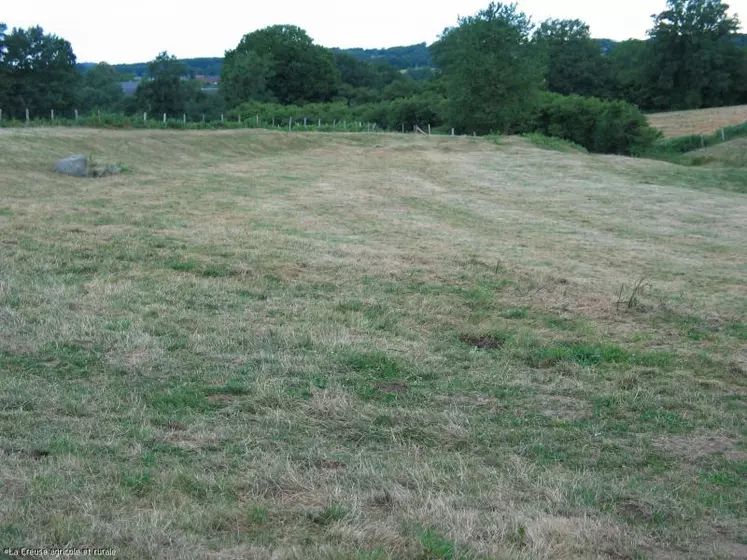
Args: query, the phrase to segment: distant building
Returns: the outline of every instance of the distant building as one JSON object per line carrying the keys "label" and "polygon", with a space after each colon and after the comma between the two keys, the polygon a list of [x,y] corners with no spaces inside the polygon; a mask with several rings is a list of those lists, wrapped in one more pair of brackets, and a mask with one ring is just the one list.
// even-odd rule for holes
{"label": "distant building", "polygon": [[220,80],[219,76],[215,76],[195,75],[194,79],[206,85],[214,86],[218,84]]}

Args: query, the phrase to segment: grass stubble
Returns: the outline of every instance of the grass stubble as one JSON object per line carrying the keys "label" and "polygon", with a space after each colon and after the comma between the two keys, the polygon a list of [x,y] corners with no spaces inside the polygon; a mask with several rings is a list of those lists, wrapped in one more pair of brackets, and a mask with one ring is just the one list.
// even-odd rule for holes
{"label": "grass stubble", "polygon": [[[387,135],[288,134],[260,131],[193,132],[38,129],[0,131],[0,523],[3,546],[113,546],[121,558],[747,558],[747,266],[747,206],[738,174],[618,157],[544,151],[517,137],[495,144],[477,139]],[[99,180],[77,180],[52,173],[53,159],[78,151],[125,164],[126,174]]]}

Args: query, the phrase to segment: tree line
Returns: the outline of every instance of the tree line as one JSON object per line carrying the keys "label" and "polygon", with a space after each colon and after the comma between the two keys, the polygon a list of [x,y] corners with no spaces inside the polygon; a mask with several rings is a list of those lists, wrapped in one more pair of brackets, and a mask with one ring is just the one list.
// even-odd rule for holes
{"label": "tree line", "polygon": [[6,115],[17,116],[28,108],[35,114],[73,109],[113,111],[132,115],[141,112],[214,117],[220,113],[266,110],[309,113],[308,118],[346,116],[376,123],[382,129],[423,124],[456,129],[461,133],[507,133],[537,131],[570,139],[594,150],[633,153],[638,145],[651,143],[653,136],[639,111],[694,109],[747,103],[747,49],[739,45],[739,21],[726,4],[717,0],[668,0],[666,10],[654,16],[647,41],[601,42],[591,37],[589,28],[583,21],[550,19],[535,25],[515,4],[493,2],[475,15],[461,18],[428,47],[429,62],[422,54],[422,45],[401,48],[402,61],[432,64],[419,79],[380,59],[374,51],[349,52],[317,46],[304,30],[290,25],[271,26],[245,35],[236,47],[226,52],[222,62],[219,95],[206,95],[186,65],[165,51],[148,64],[135,96],[124,97],[119,83],[124,75],[103,62],[79,73],[71,44],[38,28],[8,30],[0,23],[0,106]]}

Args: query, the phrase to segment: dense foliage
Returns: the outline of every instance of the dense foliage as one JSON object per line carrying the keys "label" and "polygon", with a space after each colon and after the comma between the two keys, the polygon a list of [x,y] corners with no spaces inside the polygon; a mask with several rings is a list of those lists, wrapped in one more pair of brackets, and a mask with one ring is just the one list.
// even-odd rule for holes
{"label": "dense foliage", "polygon": [[331,49],[336,53],[340,52],[348,54],[361,61],[385,63],[401,70],[417,68],[429,67],[433,66],[433,61],[429,50],[425,43],[416,44],[416,45],[396,47],[385,49]]}
{"label": "dense foliage", "polygon": [[442,73],[448,101],[447,117],[458,129],[482,132],[497,130],[508,132],[519,127],[529,114],[541,89],[544,71],[540,49],[531,42],[532,25],[526,15],[518,11],[515,4],[491,3],[488,8],[471,17],[460,18],[458,26],[445,30],[440,40],[431,47],[436,64]]}
{"label": "dense foliage", "polygon": [[623,101],[606,101],[595,98],[573,95],[567,96],[551,93],[544,93],[535,107],[534,113],[526,126],[528,130],[541,133],[547,136],[561,138],[571,141],[593,152],[637,155],[645,152],[660,134],[650,127],[644,115],[635,107]]}
{"label": "dense foliage", "polygon": [[246,68],[262,74],[261,80],[266,88],[258,94],[285,104],[331,101],[337,92],[340,82],[340,73],[329,50],[314,44],[312,39],[300,28],[288,25],[280,25],[270,27],[245,35],[235,49],[226,52],[221,79],[224,88],[229,88],[234,97],[248,99],[255,93],[256,81],[245,91],[240,88],[245,81],[240,70]]}
{"label": "dense foliage", "polygon": [[43,29],[39,26],[26,29],[14,29],[6,35],[6,25],[0,23],[0,106],[7,114],[20,116],[27,109],[37,114],[48,113],[52,109],[65,110],[75,105],[76,95],[81,82],[80,77],[75,67],[76,59],[70,43],[54,35],[44,33]]}
{"label": "dense foliage", "polygon": [[[416,126],[460,133],[538,133],[569,140],[591,151],[640,154],[657,138],[640,111],[688,109],[747,103],[747,42],[728,6],[717,0],[668,0],[665,11],[654,16],[648,40],[615,41],[591,38],[589,28],[583,21],[550,19],[536,25],[514,4],[493,2],[473,16],[460,18],[429,47],[423,44],[387,49],[328,49],[316,44],[303,29],[290,25],[275,25],[247,34],[224,58],[179,60],[164,51],[149,63],[111,66],[104,63],[77,65],[70,43],[38,28],[8,30],[0,23],[0,106],[6,116],[20,119],[27,108],[37,118],[79,109],[82,114],[164,115],[175,120],[233,122],[259,115],[262,122],[323,121],[326,126],[361,122],[382,129],[411,131]],[[221,75],[219,90],[193,79],[197,75]],[[124,96],[120,81],[138,79],[135,95]]]}
{"label": "dense foliage", "polygon": [[745,55],[731,39],[739,27],[738,18],[728,16],[728,5],[716,0],[669,0],[667,9],[655,17],[653,27],[650,32],[651,40],[647,49],[642,75],[643,81],[649,87],[648,98],[642,101],[649,107],[659,109],[691,109],[709,106],[734,104],[744,100],[744,95],[747,91],[747,67]]}

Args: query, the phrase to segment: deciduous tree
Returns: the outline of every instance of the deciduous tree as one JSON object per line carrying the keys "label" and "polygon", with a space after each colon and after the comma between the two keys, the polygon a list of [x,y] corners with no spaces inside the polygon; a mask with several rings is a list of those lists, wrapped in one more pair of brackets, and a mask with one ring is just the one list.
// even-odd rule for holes
{"label": "deciduous tree", "polygon": [[20,115],[27,107],[33,115],[46,115],[52,109],[63,111],[73,107],[80,78],[76,68],[76,58],[69,42],[52,34],[45,34],[42,28],[37,26],[26,29],[15,28],[8,34],[4,34],[2,59],[4,91],[4,110]]}
{"label": "deciduous tree", "polygon": [[228,65],[228,75],[233,76],[238,81],[241,75],[240,69],[232,69],[231,65],[239,65],[247,61],[240,56],[252,53],[268,62],[267,88],[274,98],[285,104],[330,101],[334,96],[340,83],[340,74],[328,49],[314,44],[305,31],[295,26],[287,25],[276,25],[245,35],[235,50],[227,52],[224,67]]}
{"label": "deciduous tree", "polygon": [[736,103],[740,86],[738,82],[743,61],[743,56],[733,39],[740,25],[737,17],[728,15],[729,6],[719,0],[668,0],[666,10],[654,16],[654,26],[649,32],[651,40],[644,70],[644,79],[652,85],[651,108],[672,109],[691,109]]}
{"label": "deciduous tree", "polygon": [[530,43],[530,36],[533,26],[529,18],[517,9],[516,4],[491,3],[486,9],[473,16],[459,19],[459,25],[445,30],[438,41],[431,48],[434,59],[443,76],[444,88],[448,99],[447,112],[450,121],[459,128],[468,131],[487,132],[491,130],[509,131],[525,119],[542,87],[544,70],[539,50]]}
{"label": "deciduous tree", "polygon": [[542,49],[546,58],[547,67],[546,76],[546,86],[549,91],[566,95],[575,94],[602,97],[607,97],[607,66],[600,45],[591,38],[588,25],[579,20],[566,20],[550,19],[543,22],[534,34],[534,40]]}
{"label": "deciduous tree", "polygon": [[261,55],[254,51],[237,51],[226,51],[226,57],[222,68],[220,88],[226,102],[231,107],[236,106],[245,101],[252,100],[270,102],[275,100],[268,89],[268,81],[272,75],[271,62],[268,55]]}
{"label": "deciduous tree", "polygon": [[187,91],[182,79],[187,77],[188,72],[186,66],[175,57],[170,55],[166,52],[162,52],[152,61],[148,65],[148,79],[137,88],[136,96],[140,107],[150,112],[177,115],[182,113],[185,109],[185,105],[188,100]]}
{"label": "deciduous tree", "polygon": [[95,109],[117,109],[122,105],[123,93],[121,86],[122,76],[113,66],[103,62],[87,70],[83,77],[83,86],[78,95],[78,108],[85,112]]}

